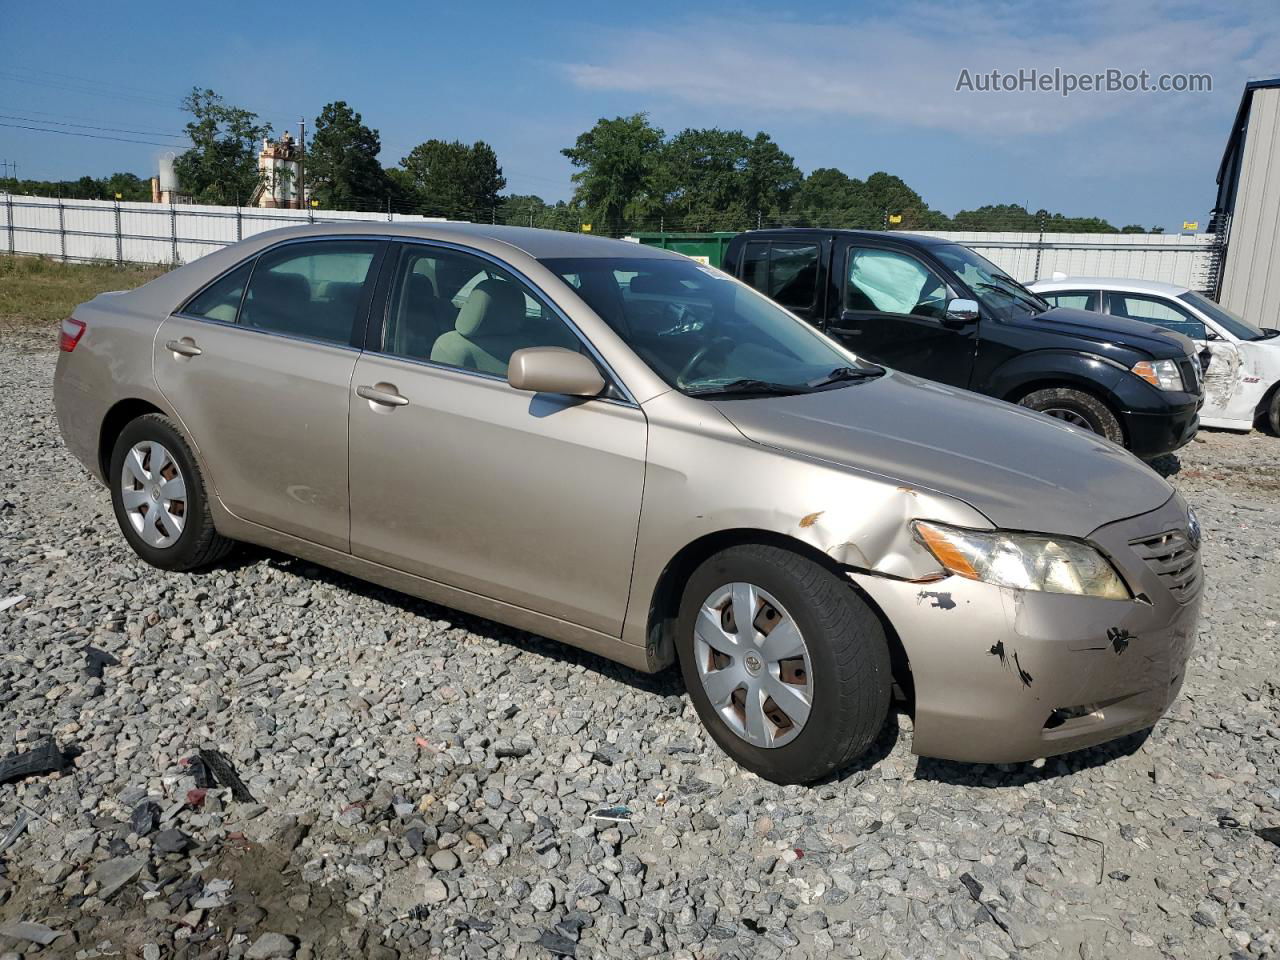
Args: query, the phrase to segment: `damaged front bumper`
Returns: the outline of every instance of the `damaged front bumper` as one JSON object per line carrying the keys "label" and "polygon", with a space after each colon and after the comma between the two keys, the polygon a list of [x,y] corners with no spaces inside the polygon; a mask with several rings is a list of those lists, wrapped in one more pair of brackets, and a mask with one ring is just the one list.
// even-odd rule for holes
{"label": "damaged front bumper", "polygon": [[1135,595],[1133,600],[1115,600],[1012,589],[952,576],[933,583],[909,582],[855,572],[849,576],[878,604],[899,635],[910,663],[915,702],[913,752],[922,755],[969,762],[1019,762],[1083,748],[1152,726],[1178,695],[1195,638],[1203,587],[1197,531],[1189,530],[1187,504],[1176,494],[1159,510],[1101,527],[1088,538],[1110,558]]}

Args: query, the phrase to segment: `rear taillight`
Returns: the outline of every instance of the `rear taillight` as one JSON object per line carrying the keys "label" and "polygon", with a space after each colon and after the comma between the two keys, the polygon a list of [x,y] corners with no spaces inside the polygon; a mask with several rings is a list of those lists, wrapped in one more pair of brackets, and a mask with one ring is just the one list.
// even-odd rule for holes
{"label": "rear taillight", "polygon": [[59,343],[60,350],[67,352],[73,351],[85,332],[86,324],[74,318],[67,318],[62,322]]}

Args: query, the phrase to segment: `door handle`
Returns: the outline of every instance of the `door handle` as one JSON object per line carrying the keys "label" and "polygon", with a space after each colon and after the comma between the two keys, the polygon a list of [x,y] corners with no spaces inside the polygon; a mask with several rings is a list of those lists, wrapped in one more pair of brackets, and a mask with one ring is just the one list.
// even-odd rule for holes
{"label": "door handle", "polygon": [[386,406],[397,407],[407,405],[410,401],[400,394],[392,384],[380,384],[372,386],[364,385],[356,387],[356,395],[373,403]]}
{"label": "door handle", "polygon": [[189,338],[183,338],[179,340],[171,340],[167,341],[166,348],[175,354],[185,357],[195,357],[201,355],[203,351]]}

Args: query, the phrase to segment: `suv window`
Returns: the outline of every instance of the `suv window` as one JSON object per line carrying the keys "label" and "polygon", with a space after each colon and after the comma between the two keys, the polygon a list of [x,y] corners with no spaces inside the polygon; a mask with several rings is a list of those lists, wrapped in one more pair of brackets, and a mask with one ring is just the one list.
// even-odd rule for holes
{"label": "suv window", "polygon": [[849,251],[844,304],[845,310],[857,312],[877,312],[928,317],[941,319],[945,315],[948,292],[946,284],[938,275],[913,257],[894,251],[873,248],[851,247]]}
{"label": "suv window", "polygon": [[751,242],[746,245],[743,255],[742,280],[782,305],[793,310],[807,311],[813,307],[816,299],[819,258],[819,246],[815,243],[774,241],[776,242]]}
{"label": "suv window", "polygon": [[490,262],[464,253],[424,245],[408,244],[401,248],[381,343],[383,352],[404,358],[423,360],[505,377],[511,354],[519,349],[538,346],[556,346],[582,352],[583,347],[577,336],[518,279]]}
{"label": "suv window", "polygon": [[290,245],[262,254],[252,275],[240,314],[240,323],[245,326],[310,339],[346,344],[351,342],[358,311],[377,249],[377,243],[368,241],[315,241]]}
{"label": "suv window", "polygon": [[1206,340],[1206,330],[1203,322],[1181,307],[1162,297],[1124,293],[1108,292],[1106,296],[1109,314],[1154,324],[1183,334],[1195,340]]}
{"label": "suv window", "polygon": [[188,315],[228,323],[236,323],[245,286],[253,267],[252,259],[212,283],[188,302],[181,312]]}
{"label": "suv window", "polygon": [[1039,294],[1042,298],[1055,307],[1063,307],[1098,312],[1098,294],[1094,291],[1055,291]]}

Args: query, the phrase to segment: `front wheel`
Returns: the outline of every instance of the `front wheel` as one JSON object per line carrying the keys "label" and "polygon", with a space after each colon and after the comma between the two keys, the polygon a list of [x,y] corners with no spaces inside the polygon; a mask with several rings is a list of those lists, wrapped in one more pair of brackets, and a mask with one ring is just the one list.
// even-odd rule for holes
{"label": "front wheel", "polygon": [[1273,436],[1280,436],[1280,389],[1277,389],[1272,395],[1263,420]]}
{"label": "front wheel", "polygon": [[1056,387],[1033,391],[1018,401],[1021,405],[1090,431],[1123,446],[1124,434],[1119,420],[1106,404],[1090,393],[1070,388]]}
{"label": "front wheel", "polygon": [[185,438],[169,419],[159,414],[149,414],[129,422],[121,432],[113,449],[108,477],[115,515],[126,539],[137,554],[152,565],[166,570],[185,571],[209,565],[227,554],[233,543],[216,532],[210,515],[204,478]]}
{"label": "front wheel", "polygon": [[880,621],[848,584],[826,568],[798,554],[772,546],[743,544],[713,555],[694,572],[685,589],[677,624],[677,648],[685,684],[701,719],[721,748],[738,763],[768,780],[780,783],[808,783],[839,769],[866,752],[887,718],[892,680],[888,647]]}

